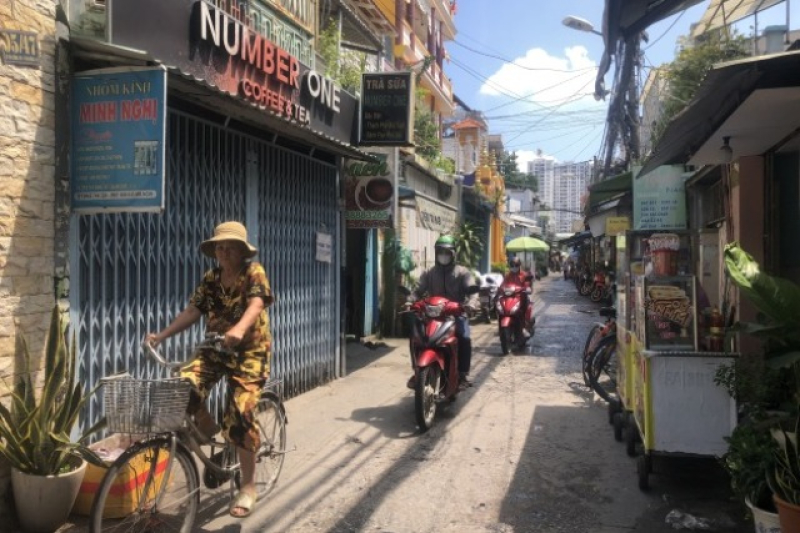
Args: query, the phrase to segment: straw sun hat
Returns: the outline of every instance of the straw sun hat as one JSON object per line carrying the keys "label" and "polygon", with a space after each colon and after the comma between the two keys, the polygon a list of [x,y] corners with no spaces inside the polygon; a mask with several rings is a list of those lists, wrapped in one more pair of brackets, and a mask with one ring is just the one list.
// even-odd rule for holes
{"label": "straw sun hat", "polygon": [[241,223],[233,221],[228,221],[220,224],[215,228],[213,236],[209,239],[204,241],[200,244],[200,251],[208,257],[215,258],[214,248],[216,243],[220,241],[237,241],[242,243],[246,249],[245,256],[250,259],[257,254],[257,249],[247,241],[247,230]]}

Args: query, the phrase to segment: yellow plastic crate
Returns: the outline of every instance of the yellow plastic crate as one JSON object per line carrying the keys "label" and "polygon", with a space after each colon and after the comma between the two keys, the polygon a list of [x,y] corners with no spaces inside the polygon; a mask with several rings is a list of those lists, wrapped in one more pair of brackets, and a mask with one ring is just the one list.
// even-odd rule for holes
{"label": "yellow plastic crate", "polygon": [[[151,466],[144,452],[134,457],[128,464],[128,471],[119,473],[107,497],[103,516],[110,518],[119,518],[130,514],[134,509],[140,497],[137,486],[143,484]],[[72,510],[73,514],[89,516],[95,495],[108,469],[90,464],[87,468],[78,496]],[[157,468],[157,482],[151,489],[159,485],[169,457],[167,453],[162,453]],[[99,443],[92,448],[106,447]],[[107,445],[107,441],[102,442]]]}

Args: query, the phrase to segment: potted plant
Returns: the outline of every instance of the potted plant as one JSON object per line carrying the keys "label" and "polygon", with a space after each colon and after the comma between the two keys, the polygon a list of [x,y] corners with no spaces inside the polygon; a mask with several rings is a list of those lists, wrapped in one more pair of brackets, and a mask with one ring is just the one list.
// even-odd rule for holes
{"label": "potted plant", "polygon": [[733,493],[745,502],[753,517],[756,533],[778,533],[780,529],[777,512],[767,480],[774,464],[774,456],[777,446],[768,428],[760,423],[749,422],[738,425],[727,439],[728,451],[721,459],[722,465],[729,475]]}
{"label": "potted plant", "polygon": [[777,507],[782,531],[787,532],[793,532],[800,531],[800,449],[798,449],[798,431],[800,431],[800,417],[798,417],[793,429],[787,430],[779,427],[772,430],[772,435],[777,445],[777,449],[774,455],[774,465],[767,478],[770,489],[774,492],[773,498]]}
{"label": "potted plant", "polygon": [[40,392],[36,390],[31,356],[23,335],[17,334],[16,361],[21,367],[10,395],[10,407],[0,404],[0,455],[10,464],[12,471],[12,486],[18,518],[22,529],[33,533],[54,531],[66,521],[79,489],[86,466],[86,459],[101,466],[102,460],[86,446],[87,437],[102,427],[102,421],[73,441],[71,435],[88,395],[84,395],[82,385],[77,381],[75,373],[75,340],[69,348],[65,344],[59,309],[56,305],[52,312],[43,363],[43,381]]}

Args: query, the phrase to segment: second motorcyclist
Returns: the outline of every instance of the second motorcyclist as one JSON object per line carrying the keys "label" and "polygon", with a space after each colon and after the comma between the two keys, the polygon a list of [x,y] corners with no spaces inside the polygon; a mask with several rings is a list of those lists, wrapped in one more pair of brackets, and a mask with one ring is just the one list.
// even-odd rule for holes
{"label": "second motorcyclist", "polygon": [[[455,239],[449,235],[443,235],[435,242],[435,265],[421,275],[417,287],[410,295],[408,301],[413,302],[424,296],[440,296],[456,302],[463,303],[474,311],[479,309],[477,294],[468,295],[468,288],[475,285],[476,281],[469,269],[456,264],[456,252]],[[472,347],[470,335],[469,322],[466,317],[459,317],[456,328],[456,334],[458,338],[458,366],[460,382],[462,389],[469,386],[468,376],[471,364]],[[411,376],[408,383],[409,388],[414,388],[415,376]]]}
{"label": "second motorcyclist", "polygon": [[[518,257],[514,257],[509,260],[509,270],[504,279],[503,284],[514,284],[526,288],[526,291],[522,294],[521,303],[520,316],[524,317],[528,317],[528,308],[530,304],[530,295],[532,288],[533,275],[523,269],[521,261]],[[526,322],[523,328],[523,335],[530,338],[530,325]]]}

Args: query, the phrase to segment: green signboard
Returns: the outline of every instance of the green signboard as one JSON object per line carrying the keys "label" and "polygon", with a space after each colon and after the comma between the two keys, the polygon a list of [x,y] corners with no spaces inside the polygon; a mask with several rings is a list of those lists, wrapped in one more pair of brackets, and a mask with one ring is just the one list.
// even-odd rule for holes
{"label": "green signboard", "polygon": [[636,177],[633,182],[633,209],[634,219],[633,230],[652,230],[685,229],[687,225],[686,209],[685,180],[683,166],[662,166],[645,175]]}

